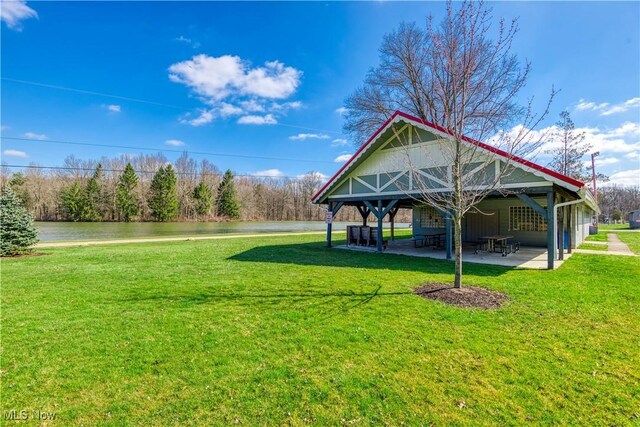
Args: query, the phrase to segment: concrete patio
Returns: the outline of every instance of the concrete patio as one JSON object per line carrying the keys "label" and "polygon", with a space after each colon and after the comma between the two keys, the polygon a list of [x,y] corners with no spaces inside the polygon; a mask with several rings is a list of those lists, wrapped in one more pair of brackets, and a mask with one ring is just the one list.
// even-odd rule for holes
{"label": "concrete patio", "polygon": [[[463,261],[470,263],[487,264],[530,269],[547,269],[547,249],[542,247],[534,247],[522,246],[518,252],[510,254],[504,258],[500,253],[481,252],[475,255],[473,247],[467,247],[463,246]],[[440,249],[434,249],[430,247],[414,247],[414,239],[401,239],[388,242],[388,246],[384,253],[420,257],[439,259],[446,259],[446,254],[444,250]],[[371,247],[338,245],[334,247],[338,249],[371,252],[376,252],[376,247]],[[554,268],[558,268],[564,262],[561,260],[556,260],[554,264]],[[568,259],[572,255],[565,251],[564,260]]]}

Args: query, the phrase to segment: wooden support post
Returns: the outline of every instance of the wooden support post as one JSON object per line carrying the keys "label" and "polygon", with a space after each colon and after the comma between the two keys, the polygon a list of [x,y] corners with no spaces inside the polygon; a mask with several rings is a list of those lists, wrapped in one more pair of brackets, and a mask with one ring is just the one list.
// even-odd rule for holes
{"label": "wooden support post", "polygon": [[390,240],[395,240],[394,231],[394,227],[395,217],[398,212],[400,208],[399,204],[393,207],[389,212],[390,220]]}
{"label": "wooden support post", "polygon": [[361,206],[356,206],[356,207],[360,214],[362,218],[362,222],[363,226],[367,226],[367,219],[370,212],[368,208],[366,206],[360,207]]}
{"label": "wooden support post", "polygon": [[573,224],[572,218],[573,212],[573,207],[574,206],[571,205],[567,206],[568,210],[567,221],[568,243],[568,253],[572,253],[573,243],[573,234],[572,230]]}
{"label": "wooden support post", "polygon": [[378,226],[377,231],[377,251],[382,253],[383,249],[383,241],[382,243],[383,237],[383,213],[382,200],[378,200],[377,213]]}
{"label": "wooden support post", "polygon": [[394,239],[394,219],[395,215],[392,211],[390,214],[390,240],[393,241]]}
{"label": "wooden support post", "polygon": [[517,193],[516,196],[541,216],[541,217],[546,218],[547,214],[547,211],[535,201],[532,199],[526,194],[522,193]]}
{"label": "wooden support post", "polygon": [[554,269],[555,253],[555,232],[554,209],[554,193],[552,189],[551,191],[547,192],[547,205],[546,209],[547,227],[548,227],[547,234],[547,253],[548,269],[552,270]]}
{"label": "wooden support post", "polygon": [[[558,254],[558,260],[564,260],[564,211],[565,207],[560,208],[562,209],[558,209],[558,214],[557,222],[558,220],[557,229]],[[560,203],[564,202],[564,198],[560,198]]]}
{"label": "wooden support post", "polygon": [[[331,239],[332,233],[332,223],[330,222],[328,223],[327,224],[327,238],[326,236],[327,242],[327,247],[330,248],[332,247],[332,243]],[[333,203],[329,201],[328,206],[328,210],[329,212],[333,212]]]}
{"label": "wooden support post", "polygon": [[446,229],[445,230],[446,234],[445,237],[446,255],[446,259],[451,260],[452,258],[452,224],[451,217],[452,213],[450,210],[445,217],[445,225]]}

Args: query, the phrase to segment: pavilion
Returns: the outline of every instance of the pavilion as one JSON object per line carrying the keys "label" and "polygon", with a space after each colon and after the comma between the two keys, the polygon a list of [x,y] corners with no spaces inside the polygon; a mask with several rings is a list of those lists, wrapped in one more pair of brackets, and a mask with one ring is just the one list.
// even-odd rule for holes
{"label": "pavilion", "polygon": [[[364,226],[371,213],[377,220],[377,251],[383,252],[383,220],[388,217],[393,231],[393,219],[400,208],[413,209],[413,237],[432,232],[443,232],[445,236],[445,251],[447,260],[452,258],[452,224],[449,214],[421,199],[425,187],[415,182],[419,177],[441,194],[451,193],[451,165],[441,160],[440,164],[426,163],[425,152],[430,159],[444,159],[437,153],[439,144],[450,142],[453,138],[445,129],[397,110],[327,182],[312,198],[313,204],[327,204],[328,211],[334,216],[344,206],[355,206],[361,214]],[[510,155],[490,145],[465,137],[463,143],[473,145],[486,161],[480,163],[481,169],[468,172],[484,176],[498,176],[499,169],[509,166],[513,171],[498,178],[499,182],[477,206],[479,213],[468,213],[463,219],[462,242],[475,242],[484,235],[508,234],[524,246],[547,247],[547,269],[553,269],[555,259],[562,260],[566,249],[568,253],[585,239],[597,209],[595,199],[589,187],[584,183],[522,158]],[[331,246],[331,221],[327,225],[327,244]]]}

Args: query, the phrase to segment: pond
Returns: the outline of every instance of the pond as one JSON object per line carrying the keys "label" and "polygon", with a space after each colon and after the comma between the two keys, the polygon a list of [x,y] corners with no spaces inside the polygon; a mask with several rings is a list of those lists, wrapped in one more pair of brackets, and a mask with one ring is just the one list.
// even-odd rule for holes
{"label": "pond", "polygon": [[[254,222],[235,221],[231,222],[169,222],[165,223],[143,222],[124,223],[112,222],[81,223],[67,222],[35,222],[36,227],[39,231],[40,242],[91,240],[126,239],[135,238],[166,237],[206,235],[234,233],[300,232],[305,231],[321,231],[326,230],[326,224],[322,221],[258,221]],[[333,222],[333,230],[344,230],[350,222]],[[410,224],[396,224],[396,228],[408,228]]]}

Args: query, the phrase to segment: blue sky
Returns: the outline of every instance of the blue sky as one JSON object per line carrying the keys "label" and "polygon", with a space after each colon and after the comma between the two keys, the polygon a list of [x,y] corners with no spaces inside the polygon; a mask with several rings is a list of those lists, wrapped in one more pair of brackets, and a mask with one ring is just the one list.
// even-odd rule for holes
{"label": "blue sky", "polygon": [[[295,176],[313,170],[330,176],[354,149],[341,131],[343,99],[361,83],[368,69],[378,63],[378,49],[383,35],[405,20],[424,21],[427,15],[442,16],[444,3],[359,2],[355,3],[325,2],[234,3],[212,2],[175,3],[171,2],[2,2],[2,136],[26,138],[30,141],[2,139],[2,160],[10,164],[60,165],[67,154],[88,158],[141,152],[131,149],[65,145],[45,142],[55,140],[176,150],[237,154],[292,159],[299,161],[194,155],[238,172]],[[563,109],[569,109],[577,126],[585,131],[590,142],[601,152],[598,168],[619,183],[640,184],[640,2],[501,2],[491,4],[495,17],[520,18],[520,32],[512,49],[523,59],[529,59],[534,66],[522,99],[535,95],[540,102],[549,94],[552,85],[561,90],[544,125],[551,126]],[[116,98],[23,83],[19,80],[124,97]],[[170,160],[180,154],[167,152]]]}

